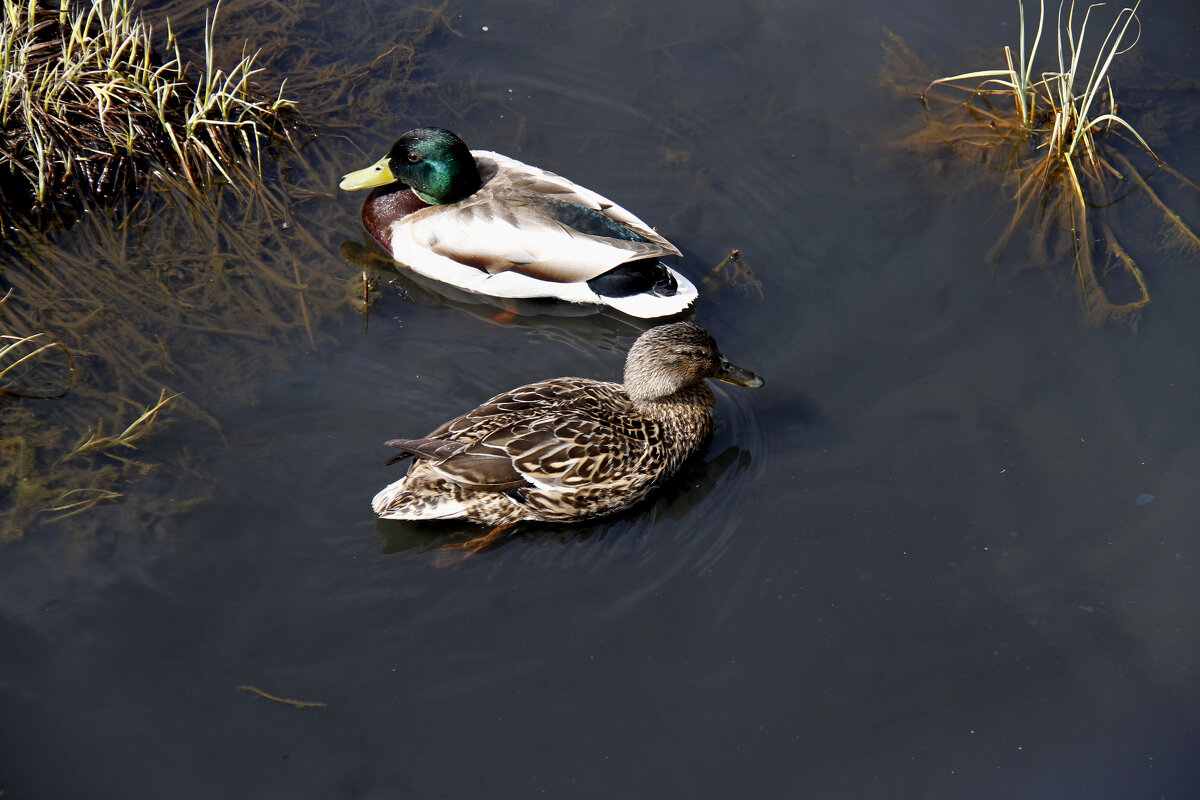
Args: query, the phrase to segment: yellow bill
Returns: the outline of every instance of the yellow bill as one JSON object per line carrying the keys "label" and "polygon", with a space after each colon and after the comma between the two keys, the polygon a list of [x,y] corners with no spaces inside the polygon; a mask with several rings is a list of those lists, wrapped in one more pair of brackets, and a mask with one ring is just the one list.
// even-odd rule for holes
{"label": "yellow bill", "polygon": [[372,188],[396,182],[397,178],[393,174],[388,164],[388,160],[386,156],[371,166],[344,175],[339,185],[340,190],[351,191]]}

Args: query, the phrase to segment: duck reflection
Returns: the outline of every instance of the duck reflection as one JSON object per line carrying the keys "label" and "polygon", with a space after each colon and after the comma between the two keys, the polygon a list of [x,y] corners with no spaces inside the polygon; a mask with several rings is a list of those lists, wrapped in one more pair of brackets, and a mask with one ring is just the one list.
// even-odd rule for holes
{"label": "duck reflection", "polygon": [[[342,257],[363,271],[362,282],[355,281],[351,291],[367,322],[372,309],[384,290],[413,305],[425,308],[445,308],[467,313],[490,324],[529,329],[555,329],[563,331],[570,336],[607,350],[615,349],[619,342],[631,339],[665,321],[632,317],[606,307],[566,303],[544,298],[498,298],[467,292],[420,275],[392,259],[372,240],[365,236],[362,242],[344,241],[339,248]],[[688,310],[668,320],[691,320],[694,316],[694,311]]]}

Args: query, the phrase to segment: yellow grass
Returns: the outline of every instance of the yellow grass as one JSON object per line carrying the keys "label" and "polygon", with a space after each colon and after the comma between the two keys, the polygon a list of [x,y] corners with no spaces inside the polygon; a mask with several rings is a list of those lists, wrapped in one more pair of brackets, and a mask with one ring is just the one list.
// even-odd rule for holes
{"label": "yellow grass", "polygon": [[[1115,158],[1129,163],[1108,144],[1126,138],[1161,166],[1162,162],[1133,125],[1119,114],[1109,72],[1115,58],[1135,46],[1141,33],[1136,14],[1141,1],[1119,11],[1097,48],[1090,52],[1085,45],[1094,14],[1103,4],[1091,5],[1079,16],[1074,2],[1059,5],[1054,34],[1053,67],[1039,72],[1035,69],[1046,23],[1044,3],[1039,0],[1038,24],[1028,51],[1024,4],[1018,3],[1021,18],[1017,51],[1004,47],[1004,67],[962,73],[933,81],[922,94],[928,128],[940,140],[965,157],[1000,172],[1014,205],[1010,224],[988,257],[997,258],[1017,231],[1033,223],[1039,243],[1035,249],[1049,259],[1063,248],[1047,240],[1061,232],[1067,236],[1075,275],[1089,318],[1098,321],[1115,317],[1134,318],[1151,300],[1144,274],[1097,214],[1112,203],[1113,187],[1130,177],[1114,166]],[[1107,288],[1119,272],[1131,294],[1121,298],[1111,297]],[[1195,239],[1189,228],[1175,215],[1175,222]]]}

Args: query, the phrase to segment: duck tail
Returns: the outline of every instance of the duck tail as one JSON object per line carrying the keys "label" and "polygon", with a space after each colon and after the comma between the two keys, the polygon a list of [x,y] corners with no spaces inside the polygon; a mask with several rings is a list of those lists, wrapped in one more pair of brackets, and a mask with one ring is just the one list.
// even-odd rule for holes
{"label": "duck tail", "polygon": [[452,494],[439,491],[443,487],[414,485],[406,478],[389,485],[375,495],[371,504],[374,511],[380,518],[410,520],[456,519],[467,517],[471,509],[470,506]]}
{"label": "duck tail", "polygon": [[673,316],[681,313],[691,306],[698,294],[694,285],[680,273],[659,263],[669,281],[665,280],[660,284],[657,279],[640,293],[623,296],[607,296],[597,291],[598,302],[611,307],[627,315],[640,318],[655,318]]}

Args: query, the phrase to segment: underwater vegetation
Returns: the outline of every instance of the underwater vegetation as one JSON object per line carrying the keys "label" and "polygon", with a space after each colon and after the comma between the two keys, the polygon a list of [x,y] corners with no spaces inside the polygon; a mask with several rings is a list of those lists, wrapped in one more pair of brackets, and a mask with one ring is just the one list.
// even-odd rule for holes
{"label": "underwater vegetation", "polygon": [[[1098,3],[1077,14],[1075,3],[1060,2],[1053,30],[1047,30],[1046,7],[1040,0],[1036,31],[1026,24],[1023,4],[1017,3],[1021,14],[1017,48],[1004,47],[1004,66],[952,75],[935,80],[921,93],[928,133],[961,156],[1000,174],[1005,195],[1013,204],[1007,228],[988,254],[989,261],[996,261],[1017,233],[1033,229],[1030,263],[1049,267],[1069,258],[1089,321],[1123,319],[1133,324],[1151,298],[1145,275],[1119,237],[1118,203],[1138,197],[1160,213],[1173,247],[1200,253],[1200,237],[1149,185],[1151,176],[1167,176],[1191,192],[1197,187],[1162,161],[1130,121],[1121,115],[1110,74],[1114,61],[1137,45],[1141,32],[1136,12],[1141,2],[1120,10],[1095,47]],[[1044,46],[1052,49],[1050,68],[1041,67]]]}
{"label": "underwater vegetation", "polygon": [[[329,343],[321,323],[343,313],[357,287],[333,243],[357,223],[328,202],[343,162],[313,141],[358,133],[348,105],[394,104],[438,92],[418,76],[421,48],[445,26],[441,10],[385,11],[394,24],[370,27],[361,52],[350,54],[313,44],[313,28],[332,25],[363,30],[363,20],[324,15],[318,3],[243,0],[170,2],[135,14],[124,1],[93,4],[7,3],[5,37],[14,36],[9,19],[38,31],[20,58],[46,58],[43,40],[54,35],[59,48],[93,47],[91,61],[50,58],[30,75],[42,81],[64,69],[94,75],[97,88],[54,96],[67,104],[59,120],[81,149],[38,160],[38,136],[54,126],[45,105],[20,117],[22,129],[2,134],[5,228],[0,244],[0,532],[0,542],[20,537],[32,523],[72,515],[72,525],[86,530],[92,519],[80,512],[120,497],[132,481],[161,470],[187,489],[139,513],[172,513],[204,501],[213,488],[204,468],[206,458],[225,449],[221,409],[250,399],[263,377],[287,369],[291,353]],[[153,57],[151,24],[167,34],[169,56]],[[128,117],[161,99],[164,120]],[[124,149],[130,136],[147,146],[143,160]],[[131,81],[118,80],[125,57],[136,58]],[[288,102],[283,100],[281,77],[265,89],[267,71],[287,77]],[[105,36],[118,48],[99,54]],[[154,434],[172,428],[169,444]],[[382,13],[368,2],[361,14]],[[370,73],[369,91],[356,87]],[[326,40],[347,41],[339,31]],[[245,42],[265,42],[261,52]]]}

